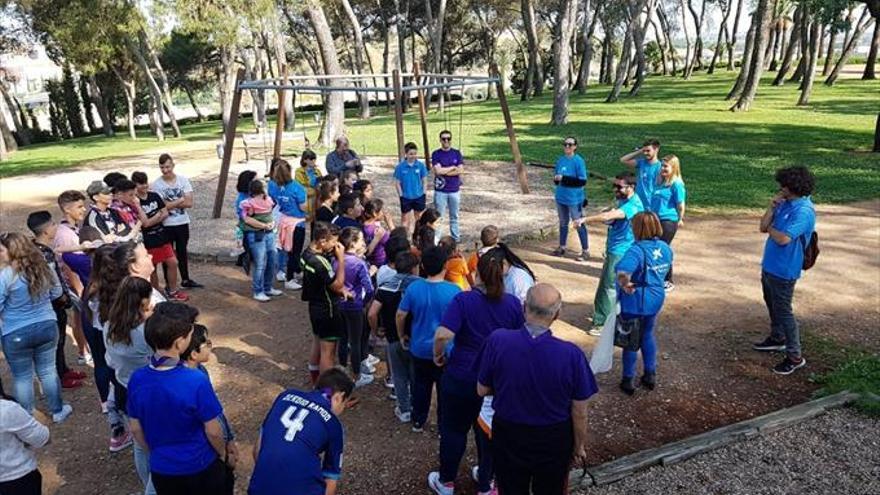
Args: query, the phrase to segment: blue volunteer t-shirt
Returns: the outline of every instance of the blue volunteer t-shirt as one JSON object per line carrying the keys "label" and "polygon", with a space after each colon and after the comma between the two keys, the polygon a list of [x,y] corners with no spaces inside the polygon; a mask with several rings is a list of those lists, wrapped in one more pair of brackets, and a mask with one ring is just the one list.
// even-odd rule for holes
{"label": "blue volunteer t-shirt", "polygon": [[[445,167],[449,167],[463,165],[463,158],[459,150],[452,148],[445,150],[441,149],[436,150],[432,153],[431,160],[431,164]],[[436,175],[434,178],[434,189],[439,192],[450,193],[459,192],[461,183],[461,177],[457,175],[450,176],[446,175]]]}
{"label": "blue volunteer t-shirt", "polygon": [[399,306],[400,310],[410,313],[412,316],[410,346],[410,351],[413,356],[423,359],[433,359],[433,349],[434,335],[443,315],[451,301],[461,290],[457,285],[445,281],[433,282],[422,279],[413,282],[406,290]]}
{"label": "blue volunteer t-shirt", "polygon": [[639,241],[630,246],[623,257],[615,266],[616,273],[628,273],[636,288],[634,294],[628,294],[617,284],[618,300],[621,304],[621,313],[631,315],[653,315],[659,313],[665,300],[664,282],[673,262],[673,253],[670,246],[665,242],[656,238]]}
{"label": "blue volunteer t-shirt", "polygon": [[646,209],[650,212],[651,198],[657,182],[657,177],[660,173],[661,161],[656,159],[650,163],[646,158],[641,158],[636,161],[635,171],[637,180],[636,188],[636,192]]}
{"label": "blue volunteer t-shirt", "polygon": [[643,205],[638,195],[634,195],[627,200],[618,200],[618,208],[623,211],[625,215],[625,219],[618,219],[613,221],[608,228],[607,243],[606,249],[609,254],[619,255],[623,255],[635,240],[631,226],[631,219],[638,213],[644,211]]}
{"label": "blue volunteer t-shirt", "polygon": [[776,207],[772,224],[773,228],[787,235],[791,240],[787,245],[781,245],[768,236],[765,245],[762,263],[762,270],[777,277],[787,280],[795,280],[800,278],[803,262],[805,247],[809,242],[815,227],[816,218],[814,206],[810,197],[804,197],[791,201],[785,201]]}
{"label": "blue volunteer t-shirt", "polygon": [[576,400],[585,400],[599,391],[596,382],[583,351],[574,344],[554,337],[548,330],[534,338],[524,326],[514,330],[500,329],[492,333],[478,356],[479,370],[478,382],[494,390],[493,406],[496,416],[506,421],[529,426],[547,426],[569,420],[571,416],[571,401]]}
{"label": "blue volunteer t-shirt", "polygon": [[332,411],[330,401],[321,391],[305,392],[289,389],[278,396],[263,422],[260,433],[260,448],[248,491],[249,495],[284,495],[288,494],[325,495],[325,479],[338,480],[341,475],[344,444],[344,431],[341,423]]}
{"label": "blue volunteer t-shirt", "polygon": [[[571,158],[564,155],[560,156],[557,161],[555,167],[555,175],[574,177],[583,180],[587,180],[587,169],[585,161],[580,155],[574,154]],[[558,184],[555,189],[555,198],[558,203],[569,206],[579,206],[583,203],[585,196],[584,187],[571,187]]]}
{"label": "blue volunteer t-shirt", "polygon": [[305,218],[306,215],[299,206],[307,201],[307,193],[304,187],[296,181],[292,181],[283,186],[279,186],[275,181],[270,181],[268,185],[268,194],[279,206],[280,212],[287,216],[298,218]]}
{"label": "blue volunteer t-shirt", "polygon": [[217,454],[207,439],[204,423],[219,417],[222,412],[222,407],[207,376],[199,371],[180,365],[170,370],[160,371],[147,366],[136,370],[129,379],[127,409],[129,416],[140,421],[150,452],[150,470],[165,475],[187,475],[197,473],[205,469],[216,460]]}
{"label": "blue volunteer t-shirt", "polygon": [[665,221],[678,222],[680,219],[677,207],[686,202],[686,191],[683,181],[679,180],[675,180],[668,185],[663,182],[656,184],[651,199],[651,204],[648,210],[656,213],[661,221]]}
{"label": "blue volunteer t-shirt", "polygon": [[506,293],[497,301],[490,300],[478,287],[473,290],[462,292],[456,295],[445,311],[440,324],[454,333],[454,347],[444,371],[456,378],[467,381],[476,381],[477,373],[476,358],[485,341],[492,332],[499,328],[519,328],[525,323],[522,305],[517,297]]}
{"label": "blue volunteer t-shirt", "polygon": [[428,177],[428,171],[424,163],[420,160],[416,160],[413,164],[409,164],[406,160],[402,160],[396,167],[394,171],[394,177],[401,185],[402,197],[406,199],[417,199],[426,194],[423,186],[423,178]]}

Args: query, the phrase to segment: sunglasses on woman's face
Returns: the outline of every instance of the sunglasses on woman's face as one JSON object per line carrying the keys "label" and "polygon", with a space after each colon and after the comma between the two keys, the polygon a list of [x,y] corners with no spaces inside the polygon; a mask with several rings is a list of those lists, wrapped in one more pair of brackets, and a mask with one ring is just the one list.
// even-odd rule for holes
{"label": "sunglasses on woman's face", "polygon": [[572,147],[576,146],[576,143],[572,142],[564,142],[563,145],[565,147]]}

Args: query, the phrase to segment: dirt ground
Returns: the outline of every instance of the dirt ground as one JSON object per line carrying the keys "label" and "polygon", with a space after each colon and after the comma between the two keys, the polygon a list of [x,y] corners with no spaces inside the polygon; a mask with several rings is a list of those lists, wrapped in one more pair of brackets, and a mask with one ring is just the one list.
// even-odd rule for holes
{"label": "dirt ground", "polygon": [[[751,352],[749,344],[766,336],[768,323],[760,292],[760,260],[764,238],[757,230],[757,215],[690,217],[672,245],[676,255],[676,290],[668,296],[658,332],[660,359],[657,391],[638,391],[632,399],[617,391],[620,369],[619,357],[612,371],[599,377],[600,393],[590,401],[590,464],[597,464],[619,456],[802,402],[817,389],[809,376],[828,368],[816,346],[835,344],[880,351],[880,199],[848,206],[819,206],[819,228],[822,250],[818,263],[798,284],[794,306],[806,337],[804,353],[810,364],[790,377],[778,377],[769,371],[780,356]],[[191,291],[192,303],[201,310],[200,320],[210,328],[216,357],[208,368],[243,452],[250,452],[263,416],[276,395],[287,387],[304,387],[308,380],[306,362],[311,343],[305,307],[295,292],[267,304],[250,299],[247,277],[234,266],[197,263],[190,270],[208,288]],[[360,404],[341,418],[346,429],[345,465],[340,494],[397,494],[426,492],[425,482],[428,472],[437,468],[438,439],[434,425],[418,435],[396,421],[387,390],[378,382],[359,391]],[[64,392],[75,412],[67,422],[52,429],[53,442],[39,454],[48,494],[126,494],[138,492],[130,451],[112,454],[107,450],[108,430],[92,380],[81,389]],[[585,333],[602,260],[598,255],[605,240],[604,229],[590,229],[593,259],[586,264],[547,255],[555,241],[532,241],[515,247],[542,280],[560,288],[565,302],[562,319],[554,325],[554,333],[590,351],[596,340]],[[33,194],[40,199],[10,199],[9,190],[19,194],[24,185],[57,187],[56,178],[3,180],[3,226],[22,225],[24,210],[51,201],[51,194]],[[475,461],[472,448],[461,466],[458,493],[476,492],[466,473]],[[555,218],[548,198],[544,204],[527,206],[540,220],[523,219],[535,229],[544,218]],[[238,493],[245,493],[253,462],[245,455],[239,471]],[[3,363],[0,372],[8,384],[8,367]],[[379,365],[379,377],[386,373],[385,361]],[[219,236],[211,230],[196,235]]]}

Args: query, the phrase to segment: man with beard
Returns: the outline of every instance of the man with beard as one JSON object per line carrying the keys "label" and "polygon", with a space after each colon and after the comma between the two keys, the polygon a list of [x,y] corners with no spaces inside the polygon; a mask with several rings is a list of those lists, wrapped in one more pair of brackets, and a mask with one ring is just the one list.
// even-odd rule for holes
{"label": "man with beard", "polygon": [[579,219],[574,223],[578,226],[587,223],[595,223],[602,222],[608,224],[608,231],[605,257],[602,272],[594,301],[593,328],[589,330],[590,335],[599,336],[606,319],[613,315],[616,298],[615,267],[635,239],[630,223],[632,218],[638,213],[644,210],[643,203],[635,193],[636,178],[631,172],[626,172],[617,175],[613,182],[614,193],[617,201],[617,207],[600,213]]}
{"label": "man with beard", "polygon": [[636,178],[636,183],[635,192],[644,206],[646,210],[650,211],[651,198],[660,172],[661,162],[658,158],[660,143],[657,139],[648,139],[643,143],[642,147],[638,148],[632,152],[620,158],[621,162],[635,172]]}

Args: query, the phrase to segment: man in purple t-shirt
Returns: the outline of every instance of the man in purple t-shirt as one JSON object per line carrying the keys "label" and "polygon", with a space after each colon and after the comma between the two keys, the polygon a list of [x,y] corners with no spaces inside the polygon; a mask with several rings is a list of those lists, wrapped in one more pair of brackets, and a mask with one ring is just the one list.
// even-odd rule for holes
{"label": "man in purple t-shirt", "polygon": [[440,213],[441,217],[446,216],[448,210],[451,236],[458,242],[460,240],[459,233],[459,216],[461,175],[463,171],[463,158],[460,151],[451,147],[452,135],[450,131],[444,129],[439,136],[442,148],[436,150],[432,153],[431,162],[434,174],[434,206]]}
{"label": "man in purple t-shirt", "polygon": [[583,352],[576,345],[554,337],[548,327],[559,317],[562,305],[561,293],[550,284],[537,284],[528,291],[526,302],[526,324],[515,330],[499,329],[492,333],[478,357],[479,369],[477,389],[481,397],[493,394],[492,451],[498,491],[502,493],[529,493],[530,488],[535,493],[563,493],[571,463],[582,464],[585,457],[587,399],[599,390]]}

